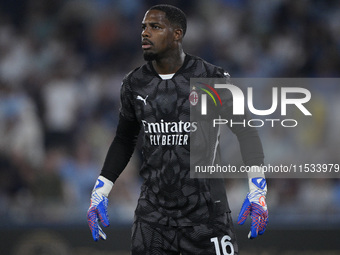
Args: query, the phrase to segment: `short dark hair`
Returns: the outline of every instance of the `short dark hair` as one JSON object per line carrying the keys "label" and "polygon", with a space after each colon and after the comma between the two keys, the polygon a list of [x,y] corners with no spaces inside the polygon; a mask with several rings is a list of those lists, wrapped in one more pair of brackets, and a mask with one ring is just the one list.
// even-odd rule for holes
{"label": "short dark hair", "polygon": [[174,6],[165,4],[160,4],[158,5],[153,6],[148,10],[158,10],[163,11],[166,15],[166,17],[172,25],[175,25],[180,27],[183,31],[183,36],[185,35],[187,27],[187,21],[186,16],[182,10]]}

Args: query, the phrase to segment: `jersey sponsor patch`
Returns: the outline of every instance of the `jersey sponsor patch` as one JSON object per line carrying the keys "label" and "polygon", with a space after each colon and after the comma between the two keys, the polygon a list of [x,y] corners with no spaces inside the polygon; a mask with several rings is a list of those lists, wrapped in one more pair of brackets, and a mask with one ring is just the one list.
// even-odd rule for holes
{"label": "jersey sponsor patch", "polygon": [[161,121],[157,122],[149,122],[142,120],[143,125],[145,134],[149,137],[149,141],[151,145],[188,145],[189,137],[189,133],[197,130],[197,122],[189,122],[177,121],[167,122],[162,119]]}

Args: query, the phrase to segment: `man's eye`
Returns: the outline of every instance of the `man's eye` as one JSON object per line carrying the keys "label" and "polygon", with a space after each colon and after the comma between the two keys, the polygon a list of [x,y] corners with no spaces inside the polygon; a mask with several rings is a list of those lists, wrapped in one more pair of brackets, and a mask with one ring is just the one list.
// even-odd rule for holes
{"label": "man's eye", "polygon": [[156,25],[154,25],[153,28],[156,29],[161,29],[161,27]]}

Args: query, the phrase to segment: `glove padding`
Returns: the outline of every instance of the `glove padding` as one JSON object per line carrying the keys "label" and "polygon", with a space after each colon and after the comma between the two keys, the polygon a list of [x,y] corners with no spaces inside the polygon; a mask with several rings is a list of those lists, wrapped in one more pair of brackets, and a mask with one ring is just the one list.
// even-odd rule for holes
{"label": "glove padding", "polygon": [[247,237],[250,239],[256,238],[258,235],[262,235],[265,231],[268,221],[268,211],[265,199],[267,189],[266,182],[265,178],[254,178],[250,180],[257,188],[251,187],[251,188],[245,199],[239,214],[237,223],[240,225],[244,224],[249,214],[251,218],[251,229]]}
{"label": "glove padding", "polygon": [[98,241],[99,239],[106,240],[106,235],[100,227],[98,222],[100,221],[104,227],[108,227],[110,224],[107,212],[108,200],[107,196],[111,189],[113,185],[113,183],[104,177],[100,176],[97,181],[95,186],[92,192],[91,199],[91,203],[87,213],[87,218],[89,227],[91,231],[94,241]]}

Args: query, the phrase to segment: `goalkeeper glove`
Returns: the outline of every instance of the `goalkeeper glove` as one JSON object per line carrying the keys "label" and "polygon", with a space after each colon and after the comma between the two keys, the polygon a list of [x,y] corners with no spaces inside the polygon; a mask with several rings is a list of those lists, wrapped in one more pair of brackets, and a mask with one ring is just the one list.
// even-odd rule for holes
{"label": "goalkeeper glove", "polygon": [[106,235],[101,228],[98,223],[99,220],[105,228],[110,225],[108,216],[107,212],[108,200],[108,195],[111,190],[113,186],[112,182],[103,176],[99,176],[92,192],[91,199],[91,203],[87,213],[88,224],[90,228],[94,241],[98,241],[99,237],[104,240],[106,240]]}
{"label": "goalkeeper glove", "polygon": [[248,239],[252,239],[264,233],[268,222],[268,211],[265,199],[267,188],[266,180],[264,176],[258,177],[249,178],[249,187],[250,191],[247,195],[245,199],[239,214],[237,223],[240,225],[244,224],[249,214],[251,218],[251,229],[248,235]]}

